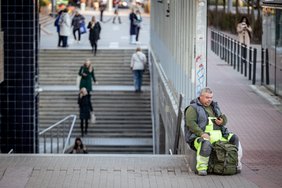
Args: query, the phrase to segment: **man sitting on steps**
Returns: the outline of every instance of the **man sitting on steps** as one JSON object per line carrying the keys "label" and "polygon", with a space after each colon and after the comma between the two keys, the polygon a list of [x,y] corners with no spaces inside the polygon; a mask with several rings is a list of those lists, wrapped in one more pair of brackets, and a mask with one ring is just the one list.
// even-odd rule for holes
{"label": "man sitting on steps", "polygon": [[196,159],[197,161],[196,168],[198,175],[204,176],[207,175],[208,164],[210,155],[212,150],[212,144],[219,140],[223,141],[227,141],[232,144],[236,145],[238,149],[238,161],[237,172],[240,172],[242,167],[240,160],[242,156],[242,149],[241,149],[238,136],[229,132],[225,126],[227,122],[227,117],[221,113],[220,109],[217,103],[213,101],[213,91],[209,88],[203,88],[200,93],[199,97],[191,101],[189,106],[185,110],[185,125],[186,123],[185,132],[185,139],[192,149],[196,151]]}

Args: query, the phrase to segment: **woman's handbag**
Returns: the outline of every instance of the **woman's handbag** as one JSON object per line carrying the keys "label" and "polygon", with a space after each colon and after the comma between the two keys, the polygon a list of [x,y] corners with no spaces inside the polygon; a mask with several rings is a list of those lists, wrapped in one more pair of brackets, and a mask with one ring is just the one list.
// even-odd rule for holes
{"label": "woman's handbag", "polygon": [[90,122],[93,124],[97,123],[96,122],[96,117],[94,111],[91,112],[91,117]]}
{"label": "woman's handbag", "polygon": [[76,85],[78,89],[80,87],[81,77],[82,76],[78,75],[76,81]]}

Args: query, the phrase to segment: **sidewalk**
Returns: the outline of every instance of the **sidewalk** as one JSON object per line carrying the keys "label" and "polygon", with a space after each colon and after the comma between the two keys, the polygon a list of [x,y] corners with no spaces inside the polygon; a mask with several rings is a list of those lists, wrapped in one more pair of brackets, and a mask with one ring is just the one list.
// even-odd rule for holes
{"label": "sidewalk", "polygon": [[[213,88],[214,94],[214,100],[219,102],[223,112],[227,115],[229,123],[226,125],[239,136],[243,147],[243,166],[242,176],[252,181],[260,187],[281,187],[282,181],[282,146],[280,143],[280,137],[282,133],[282,128],[281,124],[282,120],[282,115],[273,104],[256,92],[261,91],[260,86],[250,86],[251,82],[218,57],[208,48],[207,82],[209,87]],[[271,95],[265,95],[269,98]]]}

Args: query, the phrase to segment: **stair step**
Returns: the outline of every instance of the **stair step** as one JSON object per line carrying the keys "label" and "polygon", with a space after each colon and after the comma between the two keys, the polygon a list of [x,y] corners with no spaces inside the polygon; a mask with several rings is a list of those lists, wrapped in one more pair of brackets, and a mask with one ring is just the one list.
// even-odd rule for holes
{"label": "stair step", "polygon": [[[59,49],[57,50],[41,50],[39,54],[39,82],[43,89],[39,96],[39,130],[42,131],[68,115],[73,114],[77,115],[77,119],[73,128],[72,137],[81,137],[79,114],[79,108],[77,103],[78,91],[51,91],[45,90],[44,86],[63,86],[75,86],[77,74],[86,59],[90,59],[95,69],[95,75],[99,83],[98,88],[91,93],[91,99],[97,120],[95,126],[89,123],[88,134],[83,137],[83,140],[96,139],[96,143],[86,142],[89,153],[96,153],[149,154],[153,153],[151,106],[150,91],[145,91],[141,94],[137,94],[132,91],[109,91],[109,89],[101,92],[101,88],[109,88],[112,86],[119,88],[120,86],[133,87],[133,78],[130,66],[131,56],[136,50],[126,50],[122,49],[114,50],[99,50],[98,55],[94,57],[90,50],[79,50]],[[143,85],[150,85],[150,76],[148,71],[146,71],[143,78]],[[65,125],[67,128],[72,123],[69,121]],[[59,136],[64,136],[61,131]],[[147,49],[144,54],[148,55]]]}

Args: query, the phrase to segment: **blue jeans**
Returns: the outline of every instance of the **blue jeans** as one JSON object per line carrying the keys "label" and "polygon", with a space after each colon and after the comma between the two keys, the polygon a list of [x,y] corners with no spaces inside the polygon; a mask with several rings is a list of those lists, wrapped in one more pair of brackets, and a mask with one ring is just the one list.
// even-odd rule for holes
{"label": "blue jeans", "polygon": [[134,84],[136,92],[137,91],[141,91],[142,81],[143,70],[133,70],[134,80]]}

